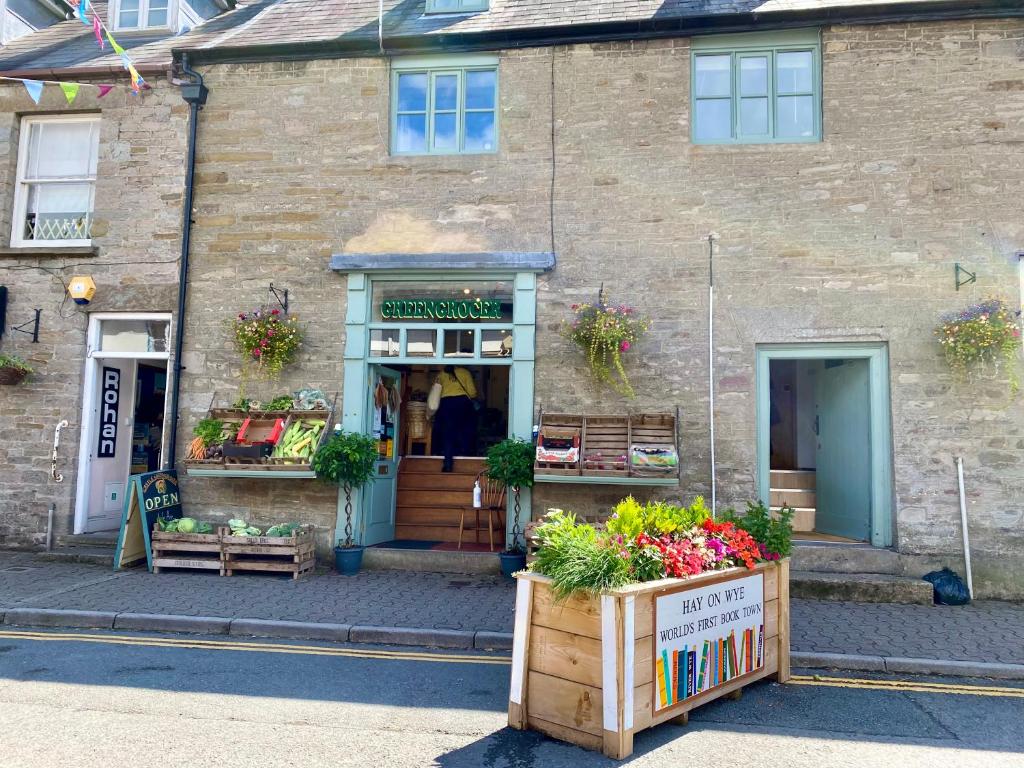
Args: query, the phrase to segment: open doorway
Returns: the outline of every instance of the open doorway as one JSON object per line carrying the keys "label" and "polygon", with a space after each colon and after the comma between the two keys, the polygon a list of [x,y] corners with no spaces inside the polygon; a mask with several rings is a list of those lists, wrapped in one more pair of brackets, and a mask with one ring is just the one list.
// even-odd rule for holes
{"label": "open doorway", "polygon": [[890,444],[887,379],[883,347],[856,347],[838,344],[806,345],[796,347],[759,349],[758,409],[759,473],[761,495],[775,510],[787,505],[794,509],[795,538],[886,546],[891,542],[891,497]]}
{"label": "open doorway", "polygon": [[169,315],[142,315],[98,314],[90,317],[89,352],[86,365],[74,533],[95,533],[116,530],[120,525],[128,476],[158,470],[163,460],[168,357]]}
{"label": "open doorway", "polygon": [[[472,505],[474,483],[483,468],[487,449],[509,435],[510,398],[510,367],[505,365],[459,365],[472,383],[468,388],[477,407],[466,411],[463,423],[454,426],[466,432],[450,471],[444,471],[443,446],[453,425],[434,418],[427,405],[430,388],[446,366],[439,364],[415,364],[407,365],[370,365],[369,432],[378,440],[379,455],[375,481],[367,489],[365,542],[409,549],[459,549],[459,525],[464,508]],[[463,535],[462,551],[490,551],[490,537],[481,534],[475,525]],[[493,533],[495,552],[504,544],[504,524]]]}

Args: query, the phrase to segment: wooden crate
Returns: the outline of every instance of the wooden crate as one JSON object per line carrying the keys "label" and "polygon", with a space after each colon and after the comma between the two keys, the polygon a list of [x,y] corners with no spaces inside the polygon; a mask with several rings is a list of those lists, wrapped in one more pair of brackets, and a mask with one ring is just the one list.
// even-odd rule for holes
{"label": "wooden crate", "polygon": [[171,568],[198,570],[216,570],[223,576],[223,569],[221,553],[221,540],[227,528],[223,527],[210,534],[182,533],[153,530],[150,535],[152,552],[153,573],[160,573],[162,569]]}
{"label": "wooden crate", "polygon": [[628,476],[628,469],[630,438],[630,421],[627,417],[611,416],[585,416],[584,424],[581,467],[583,476]]}
{"label": "wooden crate", "polygon": [[312,524],[297,529],[290,537],[234,536],[228,533],[223,536],[221,554],[223,574],[230,577],[237,571],[246,571],[290,573],[294,580],[313,572],[315,565],[315,544]]}
{"label": "wooden crate", "polygon": [[[789,560],[758,564],[754,570],[736,568],[683,579],[667,579],[610,590],[600,595],[576,594],[562,601],[555,598],[549,578],[530,572],[518,572],[509,708],[509,726],[520,730],[530,728],[620,760],[632,754],[634,733],[669,721],[686,724],[689,710],[724,696],[738,697],[744,686],[770,676],[783,683],[790,678],[789,633]],[[666,627],[683,629],[703,611],[720,614],[727,610],[706,596],[743,588],[745,597],[732,599],[727,605],[756,605],[759,610],[741,621],[742,639],[737,647],[734,633],[701,643],[703,664],[699,665],[684,646],[692,670],[703,666],[703,673],[683,674],[683,687],[678,689],[681,652],[667,654],[659,642]],[[701,609],[681,609],[681,601],[702,595]],[[712,647],[731,650],[719,655],[725,667],[714,664]],[[664,643],[676,646],[685,641],[677,637]],[[700,630],[690,633],[697,640]],[[718,627],[707,632],[722,633]]]}
{"label": "wooden crate", "polygon": [[[332,431],[331,414],[327,411],[294,411],[286,420],[282,434],[282,438],[296,421],[308,421],[313,420],[324,421],[325,425],[319,434],[313,447],[313,454],[326,439],[326,435]],[[311,469],[311,457],[271,456],[265,459],[266,465],[277,466],[287,469]],[[324,414],[322,415],[309,415],[311,414]]]}
{"label": "wooden crate", "polygon": [[577,446],[575,461],[566,461],[541,457],[542,445],[545,435],[559,439],[574,439],[578,442],[582,442],[583,417],[579,416],[559,414],[542,414],[539,428],[538,439],[537,457],[535,463],[535,474],[579,476],[580,472],[580,447]]}
{"label": "wooden crate", "polygon": [[[676,435],[676,419],[674,414],[633,414],[630,419],[630,475],[638,477],[675,477],[679,476],[678,457],[678,449]],[[654,468],[637,468],[632,465],[632,450],[634,446],[641,447],[670,449],[676,452],[677,463],[675,467],[663,470]]]}

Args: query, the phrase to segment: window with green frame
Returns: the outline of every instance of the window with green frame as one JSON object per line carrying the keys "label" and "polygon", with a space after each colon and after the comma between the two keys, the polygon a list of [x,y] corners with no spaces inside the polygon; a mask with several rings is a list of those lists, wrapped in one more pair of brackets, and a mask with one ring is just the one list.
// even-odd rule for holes
{"label": "window with green frame", "polygon": [[769,36],[762,34],[699,38],[694,41],[691,70],[692,138],[695,143],[732,143],[815,142],[821,140],[821,86],[820,45],[818,33],[814,30]]}
{"label": "window with green frame", "polygon": [[425,11],[427,14],[444,13],[463,13],[483,11],[488,10],[489,4],[489,0],[426,0],[426,6]]}
{"label": "window with green frame", "polygon": [[497,150],[497,58],[489,57],[485,59],[426,61],[422,67],[413,62],[396,63],[393,69],[392,92],[392,153],[397,154],[428,154],[491,153]]}

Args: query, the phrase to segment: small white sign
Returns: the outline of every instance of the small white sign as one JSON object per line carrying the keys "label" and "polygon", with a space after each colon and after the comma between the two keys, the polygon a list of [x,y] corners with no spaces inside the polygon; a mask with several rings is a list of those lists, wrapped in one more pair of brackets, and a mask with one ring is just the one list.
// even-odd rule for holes
{"label": "small white sign", "polygon": [[763,574],[759,573],[698,588],[686,588],[657,596],[655,600],[656,622],[654,640],[654,711],[666,709],[736,678],[756,671],[764,666],[765,625]]}

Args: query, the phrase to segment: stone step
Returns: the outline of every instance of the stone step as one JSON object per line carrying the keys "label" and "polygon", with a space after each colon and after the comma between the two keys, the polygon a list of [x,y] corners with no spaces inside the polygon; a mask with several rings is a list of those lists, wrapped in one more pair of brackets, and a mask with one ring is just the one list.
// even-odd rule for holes
{"label": "stone step", "polygon": [[792,598],[873,603],[891,603],[933,605],[933,588],[931,584],[920,579],[892,575],[863,573],[857,574],[790,571],[790,594]]}
{"label": "stone step", "polygon": [[849,544],[800,541],[794,541],[793,546],[791,568],[797,571],[831,573],[900,575],[902,571],[899,555],[894,551],[865,544]]}
{"label": "stone step", "polygon": [[472,574],[491,574],[500,572],[500,562],[497,551],[493,553],[446,551],[414,549],[392,549],[380,547],[367,547],[364,552],[363,567],[367,569]]}
{"label": "stone step", "polygon": [[98,548],[109,547],[112,549],[116,547],[118,531],[110,531],[108,532],[81,534],[71,534],[57,535],[55,543],[56,547],[77,547]]}
{"label": "stone step", "polygon": [[51,551],[34,553],[34,557],[39,560],[55,562],[70,562],[100,565],[112,567],[114,561],[115,547],[100,547],[70,546],[68,547],[57,547]]}

